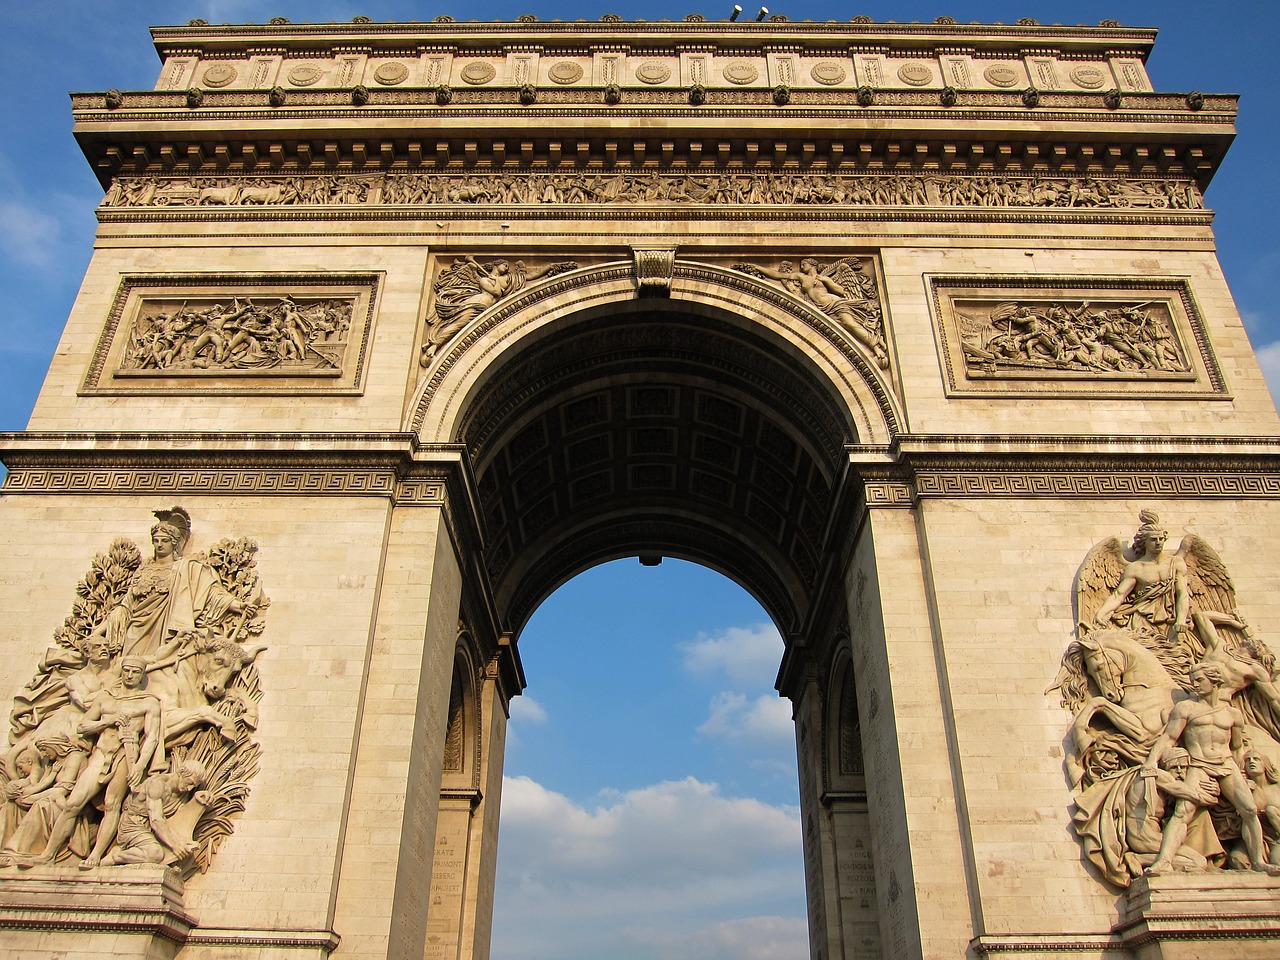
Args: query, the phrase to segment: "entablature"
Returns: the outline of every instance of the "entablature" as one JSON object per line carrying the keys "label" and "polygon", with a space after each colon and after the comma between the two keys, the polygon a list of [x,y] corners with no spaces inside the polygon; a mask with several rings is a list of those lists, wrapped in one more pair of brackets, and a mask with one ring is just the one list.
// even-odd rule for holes
{"label": "entablature", "polygon": [[161,27],[152,32],[164,64],[154,91],[73,94],[77,137],[105,187],[116,174],[419,169],[742,169],[1005,170],[1184,174],[1204,189],[1234,136],[1235,96],[1155,93],[1144,68],[1156,31],[1119,26],[959,25],[943,17],[933,24],[793,23],[776,16],[763,23],[708,22],[696,15],[681,22],[541,22],[527,16],[514,23],[410,23],[291,24],[279,18],[266,25]]}
{"label": "entablature", "polygon": [[1126,105],[1109,110],[1098,95],[1044,95],[1033,109],[1012,93],[985,97],[1000,103],[943,105],[918,93],[896,97],[901,103],[870,106],[791,103],[779,108],[763,92],[757,104],[708,103],[696,108],[688,104],[520,103],[514,90],[505,104],[436,103],[435,91],[417,90],[421,105],[352,104],[349,92],[313,91],[272,108],[266,94],[210,94],[195,108],[179,93],[117,94],[114,109],[101,94],[75,94],[75,134],[105,188],[116,175],[305,172],[604,170],[924,171],[1050,175],[1062,172],[1104,175],[1172,174],[1186,176],[1204,190],[1234,137],[1235,97],[1209,97],[1194,111],[1182,97],[1155,93],[1126,98]]}

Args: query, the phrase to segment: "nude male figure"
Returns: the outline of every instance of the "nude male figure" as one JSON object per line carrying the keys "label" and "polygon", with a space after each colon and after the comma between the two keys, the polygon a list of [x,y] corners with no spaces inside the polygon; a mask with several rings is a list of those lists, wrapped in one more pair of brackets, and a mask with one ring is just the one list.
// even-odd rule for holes
{"label": "nude male figure", "polygon": [[146,660],[138,657],[125,657],[120,664],[120,680],[96,694],[77,730],[81,735],[97,737],[94,747],[51,830],[45,849],[38,857],[18,860],[20,866],[52,862],[66,843],[81,812],[105,788],[103,818],[92,852],[80,865],[82,869],[94,869],[115,837],[123,801],[127,792],[140,787],[161,745],[161,701],[143,690],[146,674]]}
{"label": "nude male figure", "polygon": [[[1159,776],[1158,763],[1166,752],[1179,743],[1189,754],[1189,767],[1184,782],[1192,791],[1209,780],[1216,780],[1220,792],[1241,816],[1241,831],[1250,864],[1254,870],[1268,871],[1268,862],[1264,851],[1262,830],[1254,797],[1235,757],[1243,755],[1244,718],[1221,694],[1225,680],[1220,664],[1203,661],[1191,667],[1190,677],[1195,697],[1175,704],[1163,733],[1158,737],[1141,769],[1143,778]],[[1185,841],[1190,821],[1198,808],[1196,802],[1180,798],[1164,828],[1159,854],[1146,872],[1150,877],[1165,874],[1175,870],[1174,858]]]}

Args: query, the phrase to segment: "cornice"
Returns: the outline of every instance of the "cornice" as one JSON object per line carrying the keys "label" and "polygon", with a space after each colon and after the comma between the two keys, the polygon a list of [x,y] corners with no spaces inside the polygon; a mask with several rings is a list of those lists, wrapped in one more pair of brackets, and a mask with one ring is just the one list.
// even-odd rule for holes
{"label": "cornice", "polygon": [[1201,126],[1233,122],[1239,108],[1236,94],[1203,94],[1203,105],[1192,110],[1185,93],[1125,92],[1118,108],[1107,107],[1106,93],[1040,91],[1038,104],[1028,107],[1021,91],[959,91],[954,106],[944,107],[938,90],[877,90],[873,104],[862,104],[856,89],[792,90],[787,104],[777,105],[772,87],[708,87],[703,104],[689,104],[687,88],[627,88],[621,102],[608,105],[603,98],[604,87],[545,88],[534,103],[522,104],[518,86],[497,84],[479,89],[453,88],[448,105],[438,105],[437,88],[407,87],[367,90],[368,100],[354,105],[350,88],[290,89],[283,104],[271,104],[271,90],[204,91],[196,106],[184,90],[110,91],[114,106],[108,106],[108,92],[73,92],[70,97],[76,123],[109,123],[115,127],[159,121],[216,122],[235,119],[238,123],[347,119],[369,123],[399,119],[470,122],[474,117],[517,118],[524,131],[530,119],[563,113],[579,117],[597,116],[610,123],[632,117],[686,117],[695,122],[765,118],[778,121],[818,119],[837,114],[843,119],[865,118],[869,129],[882,119],[924,118],[947,123],[1078,122],[1085,133],[1102,124],[1194,123]]}
{"label": "cornice", "polygon": [[175,47],[234,48],[271,43],[393,45],[460,43],[479,45],[599,43],[623,44],[712,42],[744,48],[811,42],[825,44],[898,44],[905,47],[933,45],[1023,48],[1051,46],[1082,47],[1104,51],[1120,49],[1145,59],[1155,41],[1156,29],[1144,27],[1030,24],[881,23],[859,20],[847,22],[794,22],[776,16],[763,23],[696,19],[628,22],[613,18],[592,22],[541,21],[527,17],[515,22],[458,22],[446,16],[429,23],[279,23],[264,25],[213,25],[194,23],[183,26],[152,27],[152,37],[161,56]]}
{"label": "cornice", "polygon": [[1183,175],[1205,187],[1233,139],[1236,97],[1213,95],[1195,110],[1182,95],[1126,93],[1121,106],[1111,110],[1100,93],[1041,93],[1037,107],[1025,106],[1020,92],[962,93],[951,107],[940,104],[938,91],[881,91],[874,106],[860,106],[853,90],[795,90],[783,107],[774,102],[772,89],[709,89],[701,107],[688,104],[688,91],[674,88],[626,90],[621,104],[606,104],[601,88],[542,90],[535,104],[521,105],[519,89],[456,90],[449,105],[439,106],[435,89],[367,90],[367,102],[355,107],[350,90],[290,90],[276,107],[268,90],[205,92],[194,108],[182,91],[74,93],[75,136],[105,188],[114,175],[335,173],[379,174],[392,171],[472,172],[663,170],[924,171],[1053,175],[1071,171],[1103,175]]}

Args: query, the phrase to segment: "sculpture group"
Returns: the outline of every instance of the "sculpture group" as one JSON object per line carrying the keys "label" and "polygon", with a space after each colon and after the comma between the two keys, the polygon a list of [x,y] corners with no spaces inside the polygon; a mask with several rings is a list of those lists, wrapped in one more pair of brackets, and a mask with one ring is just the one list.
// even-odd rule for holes
{"label": "sculpture group", "polygon": [[966,366],[972,371],[1059,370],[1099,374],[1186,373],[1191,368],[1166,316],[1159,316],[1149,303],[1115,303],[1100,305],[1083,302],[1006,301],[980,313],[957,311]]}
{"label": "sculpture group", "polygon": [[57,631],[31,682],[15,696],[9,745],[0,768],[0,869],[77,862],[81,870],[135,863],[168,863],[185,873],[204,870],[243,807],[260,749],[252,740],[261,692],[254,662],[262,651],[263,611],[268,604],[256,572],[256,544],[246,539],[218,541],[206,554],[186,555],[192,520],[181,506],[155,512],[151,559],[144,561],[135,543],[120,538],[96,558],[78,588],[71,615]]}
{"label": "sculpture group", "polygon": [[1076,588],[1078,627],[1053,687],[1074,717],[1065,740],[1066,768],[1074,796],[1073,825],[1087,857],[1109,882],[1124,888],[1136,877],[1182,870],[1245,869],[1280,872],[1280,692],[1275,685],[1276,658],[1237,612],[1234,586],[1219,556],[1203,538],[1189,533],[1175,552],[1165,551],[1167,534],[1154,513],[1144,511],[1128,554],[1116,537],[1095,545],[1082,565]]}
{"label": "sculpture group", "polygon": [[134,371],[249,371],[290,367],[322,371],[340,369],[342,352],[350,331],[353,303],[349,300],[321,298],[299,299],[289,296],[201,301],[185,300],[177,304],[147,303],[134,320],[120,369]]}

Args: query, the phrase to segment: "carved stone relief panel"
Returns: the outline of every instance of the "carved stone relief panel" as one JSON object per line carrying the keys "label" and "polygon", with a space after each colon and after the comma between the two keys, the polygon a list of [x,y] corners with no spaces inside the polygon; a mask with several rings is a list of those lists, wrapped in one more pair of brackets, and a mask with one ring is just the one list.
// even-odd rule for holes
{"label": "carved stone relief panel", "polygon": [[188,551],[193,522],[185,508],[155,510],[149,560],[132,540],[120,538],[91,560],[63,625],[57,628],[32,680],[14,697],[8,746],[2,758],[7,789],[0,796],[0,869],[26,868],[43,863],[78,862],[82,869],[146,863],[169,864],[183,874],[204,872],[245,806],[261,752],[255,740],[262,689],[255,662],[266,647],[261,644],[268,604],[256,567],[257,543],[246,538],[217,540],[206,552]]}
{"label": "carved stone relief panel", "polygon": [[[936,173],[891,175],[770,172],[766,175],[726,171],[699,173],[672,171],[566,173],[531,171],[490,173],[421,173],[296,175],[263,177],[116,177],[103,199],[103,207],[197,207],[358,206],[448,204],[640,204],[658,201],[668,204],[796,204],[830,206],[889,206],[1150,211],[1203,209],[1203,198],[1190,180],[1065,177],[968,176]],[[841,82],[843,66],[827,60],[832,84]]]}
{"label": "carved stone relief panel", "polygon": [[215,278],[197,275],[124,277],[82,389],[89,394],[134,392],[215,393],[288,392],[353,393],[360,391],[379,278],[377,274],[319,276],[219,275]]}
{"label": "carved stone relief panel", "polygon": [[842,330],[872,355],[877,366],[886,370],[889,365],[884,326],[884,308],[881,300],[874,259],[870,257],[845,257],[830,261],[808,257],[800,260],[798,268],[791,260],[774,263],[734,263],[733,268],[779,288],[812,306],[837,323]]}
{"label": "carved stone relief panel", "polygon": [[1226,396],[1226,388],[1187,282],[1110,278],[950,277],[928,277],[940,354],[950,396],[1056,395],[1061,396]]}
{"label": "carved stone relief panel", "polygon": [[1073,797],[1072,826],[1088,860],[1108,883],[1124,889],[1136,878],[1180,871],[1218,874],[1219,869],[1280,872],[1280,819],[1270,814],[1280,803],[1280,700],[1274,683],[1275,655],[1239,613],[1234,586],[1222,558],[1202,536],[1187,534],[1175,552],[1165,550],[1168,534],[1155,513],[1143,510],[1130,545],[1113,536],[1096,544],[1085,557],[1076,581],[1077,638],[1068,645],[1057,677],[1049,690],[1073,716],[1065,741],[1066,773]]}
{"label": "carved stone relief panel", "polygon": [[421,367],[429,366],[441,348],[479,316],[532,283],[579,268],[576,261],[550,261],[537,263],[518,260],[496,259],[482,262],[469,255],[440,265],[431,286],[430,301],[423,326],[420,360]]}

